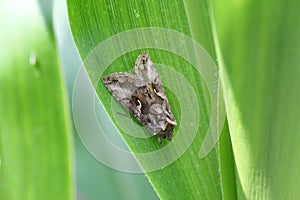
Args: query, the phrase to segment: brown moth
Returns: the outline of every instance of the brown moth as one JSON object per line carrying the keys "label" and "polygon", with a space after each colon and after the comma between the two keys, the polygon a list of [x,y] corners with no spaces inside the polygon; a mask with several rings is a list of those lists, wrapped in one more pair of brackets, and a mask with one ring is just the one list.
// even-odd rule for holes
{"label": "brown moth", "polygon": [[135,74],[132,74],[124,72],[119,72],[108,75],[102,78],[104,84],[116,99],[132,113],[138,120],[142,124],[154,135],[157,135],[159,143],[161,144],[161,138],[164,138],[170,141],[172,140],[173,131],[177,121],[174,118],[167,98],[160,79],[156,70],[147,52],[145,52],[138,56],[135,66]]}

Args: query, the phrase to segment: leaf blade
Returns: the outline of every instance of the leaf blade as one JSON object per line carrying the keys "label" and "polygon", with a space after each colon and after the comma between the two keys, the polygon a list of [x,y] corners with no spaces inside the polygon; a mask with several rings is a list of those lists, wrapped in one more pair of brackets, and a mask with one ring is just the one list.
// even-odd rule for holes
{"label": "leaf blade", "polygon": [[39,9],[38,4],[34,1],[28,1],[24,4],[20,1],[2,1],[0,25],[4,28],[0,35],[1,44],[0,91],[0,143],[1,165],[1,184],[0,193],[1,199],[50,199],[49,193],[56,194],[57,198],[66,199],[72,199],[74,194],[73,187],[72,172],[71,131],[66,98],[61,72],[58,64],[57,55],[52,33],[48,32]]}
{"label": "leaf blade", "polygon": [[[85,2],[84,7],[80,1],[69,0],[68,5],[69,18],[74,39],[81,56],[82,60],[85,60],[92,49],[94,49],[97,45],[115,34],[128,30],[152,26],[157,27],[162,27],[176,30],[187,35],[191,35],[184,7],[184,1],[175,1],[146,2],[132,1],[129,3],[118,1],[113,1],[109,4],[101,1]],[[196,198],[202,195],[208,198],[221,198],[221,192],[217,148],[214,149],[208,157],[203,160],[199,159],[196,155],[198,155],[203,137],[207,130],[209,118],[208,110],[211,109],[204,102],[202,98],[208,98],[207,90],[204,89],[203,82],[196,71],[192,70],[189,64],[177,57],[166,52],[147,49],[147,51],[155,62],[161,62],[173,67],[185,76],[190,78],[190,82],[193,88],[197,91],[196,95],[201,104],[196,106],[201,107],[203,124],[200,132],[189,149],[181,158],[171,165],[161,170],[147,173],[147,176],[151,182],[161,198],[186,198],[191,199]],[[129,53],[113,62],[111,66],[105,72],[106,75],[114,72],[130,70],[134,65],[138,52],[134,51]],[[144,145],[139,141],[121,132],[121,134],[131,149],[136,152],[143,152],[152,151],[158,147],[155,137],[150,139],[150,145]],[[110,116],[113,116],[113,112],[109,109],[110,103],[110,97],[105,93],[108,93],[104,86],[99,84],[97,90],[97,94]],[[207,33],[207,38],[212,38],[209,31],[206,31],[208,21],[200,23],[201,28],[203,24],[203,32]],[[173,107],[175,115],[179,116],[180,112],[180,105],[175,103]],[[200,12],[204,20],[208,19],[206,7],[200,7],[200,9],[206,12]],[[213,47],[213,42],[209,39],[203,39],[203,43],[205,42]],[[167,92],[170,102],[176,101],[171,94]],[[202,189],[202,185],[212,184],[211,188],[208,185],[208,191]],[[191,172],[194,176],[191,182],[187,180],[191,178]],[[180,66],[189,66],[185,68]],[[204,5],[203,1],[200,5]],[[121,48],[117,46],[114,48]]]}
{"label": "leaf blade", "polygon": [[299,106],[300,93],[296,86],[290,86],[297,84],[296,80],[299,75],[299,58],[294,54],[299,51],[299,23],[295,23],[300,16],[296,8],[300,3],[292,0],[287,3],[276,1],[266,1],[262,2],[254,1],[246,1],[227,3],[216,1],[216,16],[217,28],[220,38],[220,50],[223,55],[224,79],[227,90],[226,101],[228,112],[228,119],[237,169],[238,196],[242,198],[277,199],[294,198],[299,195],[299,188],[300,178],[296,172],[300,163],[299,159],[298,136],[295,132],[299,129],[299,114],[295,111]]}

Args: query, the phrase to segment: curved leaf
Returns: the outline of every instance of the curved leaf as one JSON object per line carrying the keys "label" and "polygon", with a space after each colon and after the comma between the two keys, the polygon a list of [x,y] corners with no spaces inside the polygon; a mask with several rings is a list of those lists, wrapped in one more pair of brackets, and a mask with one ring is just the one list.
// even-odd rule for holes
{"label": "curved leaf", "polygon": [[220,51],[223,57],[223,67],[226,92],[226,104],[228,112],[229,127],[232,140],[233,149],[236,166],[238,195],[240,199],[297,199],[300,195],[300,176],[298,172],[300,164],[300,149],[298,143],[300,139],[299,131],[300,127],[299,119],[300,93],[299,87],[300,65],[300,24],[299,1],[293,0],[287,2],[281,1],[251,1],[245,0],[243,1],[216,1],[215,7],[216,21],[220,42]]}

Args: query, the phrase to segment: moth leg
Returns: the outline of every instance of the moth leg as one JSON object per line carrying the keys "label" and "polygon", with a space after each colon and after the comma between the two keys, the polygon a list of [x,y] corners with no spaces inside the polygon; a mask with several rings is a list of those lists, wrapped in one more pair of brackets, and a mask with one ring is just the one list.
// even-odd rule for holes
{"label": "moth leg", "polygon": [[116,112],[117,114],[121,116],[126,117],[129,119],[133,119],[132,118],[129,114],[122,113],[120,112]]}
{"label": "moth leg", "polygon": [[158,142],[160,145],[161,148],[162,146],[162,140],[160,136],[158,136]]}

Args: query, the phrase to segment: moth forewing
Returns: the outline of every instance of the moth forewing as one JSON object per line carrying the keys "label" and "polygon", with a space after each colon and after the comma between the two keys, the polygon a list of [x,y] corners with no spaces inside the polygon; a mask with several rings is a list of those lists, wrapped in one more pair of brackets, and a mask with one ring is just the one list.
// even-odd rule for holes
{"label": "moth forewing", "polygon": [[159,138],[159,143],[161,143],[161,137],[172,141],[173,132],[176,122],[171,111],[171,109],[160,79],[154,65],[151,60],[147,52],[139,55],[136,61],[135,68],[135,74],[132,74],[124,72],[119,72],[105,76],[102,79],[105,85],[115,98],[131,112],[153,135],[157,135]]}

